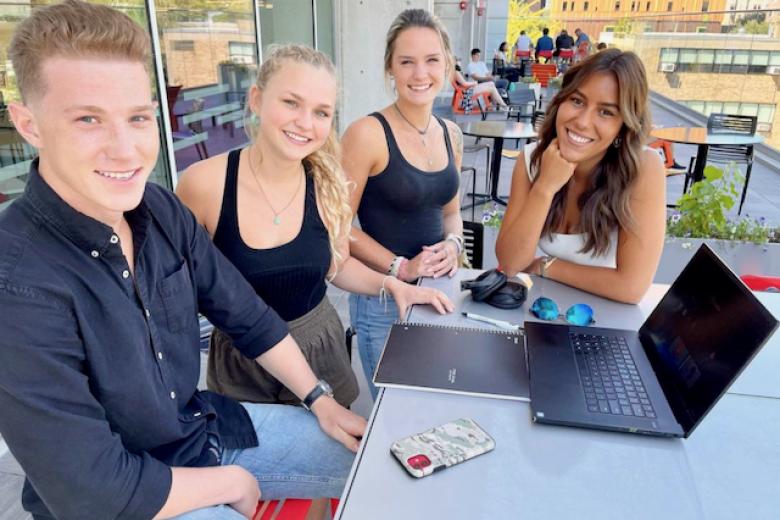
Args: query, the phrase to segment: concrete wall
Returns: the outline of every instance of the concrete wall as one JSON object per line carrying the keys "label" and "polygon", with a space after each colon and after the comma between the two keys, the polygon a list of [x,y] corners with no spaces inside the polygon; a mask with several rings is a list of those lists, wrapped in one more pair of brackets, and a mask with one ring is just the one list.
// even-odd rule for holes
{"label": "concrete wall", "polygon": [[335,15],[335,51],[341,89],[339,105],[339,133],[343,133],[351,122],[371,112],[382,108],[392,102],[393,97],[391,91],[385,85],[383,62],[386,32],[397,15],[404,9],[412,8],[433,9],[433,0],[390,0],[381,2],[370,0],[344,0],[334,3]]}

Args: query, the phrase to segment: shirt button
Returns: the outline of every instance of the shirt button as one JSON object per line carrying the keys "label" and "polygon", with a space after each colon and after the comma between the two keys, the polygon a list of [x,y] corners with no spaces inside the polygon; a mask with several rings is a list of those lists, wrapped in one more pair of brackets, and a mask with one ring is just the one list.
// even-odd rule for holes
{"label": "shirt button", "polygon": [[147,307],[146,309],[144,309],[145,315],[148,319],[149,318],[151,314],[149,309]]}
{"label": "shirt button", "polygon": [[93,258],[98,258],[99,256],[99,252],[96,250],[92,250],[91,253],[90,253]]}
{"label": "shirt button", "polygon": [[119,240],[118,236],[114,234],[110,238],[110,242],[111,244],[115,244],[118,243]]}
{"label": "shirt button", "polygon": [[162,360],[163,358],[163,354],[162,352],[158,352],[157,356],[159,360]]}
{"label": "shirt button", "polygon": [[173,391],[170,392],[170,397],[171,399],[175,399],[176,397],[176,393]]}
{"label": "shirt button", "polygon": [[128,270],[124,270],[122,273],[122,277],[125,279],[127,279],[130,275],[129,271]]}

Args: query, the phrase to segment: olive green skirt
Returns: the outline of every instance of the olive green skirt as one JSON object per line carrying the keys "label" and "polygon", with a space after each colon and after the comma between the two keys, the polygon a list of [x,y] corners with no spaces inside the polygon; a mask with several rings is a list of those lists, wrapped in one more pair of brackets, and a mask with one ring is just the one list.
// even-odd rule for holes
{"label": "olive green skirt", "polygon": [[[306,314],[288,323],[290,331],[316,376],[328,382],[334,390],[334,397],[343,406],[349,406],[356,398],[359,392],[357,381],[352,369],[345,341],[345,332],[339,316],[326,295],[317,306]],[[284,386],[253,359],[246,358],[234,347],[229,336],[215,328],[210,339],[207,373],[207,385],[210,390],[243,402],[276,403],[300,405],[300,399]]]}

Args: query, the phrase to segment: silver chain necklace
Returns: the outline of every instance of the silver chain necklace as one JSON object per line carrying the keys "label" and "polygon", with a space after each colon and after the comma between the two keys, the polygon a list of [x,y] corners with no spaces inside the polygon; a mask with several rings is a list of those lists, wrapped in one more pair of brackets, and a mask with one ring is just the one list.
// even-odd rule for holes
{"label": "silver chain necklace", "polygon": [[401,111],[396,102],[393,105],[400,117],[420,135],[421,141],[425,149],[428,166],[431,167],[434,161],[429,156],[427,147],[426,136],[433,118],[429,115],[428,121],[424,129],[421,130],[414,125]]}
{"label": "silver chain necklace", "polygon": [[251,148],[250,149],[248,155],[250,168],[254,179],[263,197],[269,207],[274,214],[273,224],[277,226],[281,224],[281,214],[288,209],[296,197],[300,189],[304,175],[303,173],[299,178],[299,182],[293,195],[286,205],[279,211],[276,211],[266,194],[260,182],[255,169],[254,162],[252,161]]}

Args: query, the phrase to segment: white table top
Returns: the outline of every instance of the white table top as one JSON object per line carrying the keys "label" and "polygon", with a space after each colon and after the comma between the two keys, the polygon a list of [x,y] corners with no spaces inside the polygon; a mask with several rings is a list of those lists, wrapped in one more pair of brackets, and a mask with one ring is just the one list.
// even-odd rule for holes
{"label": "white table top", "polygon": [[[780,396],[780,334],[776,334],[688,440],[658,438],[574,428],[532,424],[528,403],[396,389],[382,390],[369,422],[369,432],[354,465],[336,519],[376,519],[572,518],[776,518],[780,507],[780,441],[780,400],[756,395]],[[562,307],[582,301],[593,306],[600,327],[637,328],[669,287],[655,284],[638,307],[615,303],[539,278],[522,310],[504,311],[470,301],[469,293],[459,293],[457,279],[426,282],[448,292],[458,306],[458,314],[441,317],[423,307],[413,309],[409,320],[488,327],[458,315],[463,306],[474,312],[522,324],[526,307],[540,294],[553,298]],[[496,441],[495,451],[420,480],[408,476],[388,451],[391,443],[400,438],[463,416],[475,419]],[[780,295],[762,294],[758,296],[775,314],[780,316]],[[457,278],[470,279],[477,271],[460,272]]]}

